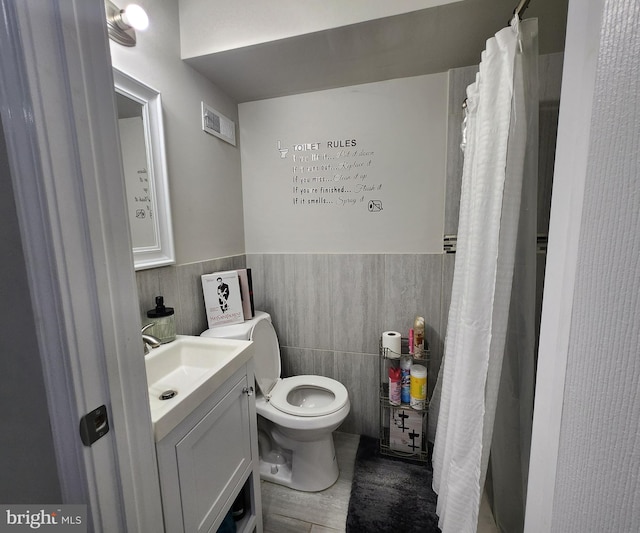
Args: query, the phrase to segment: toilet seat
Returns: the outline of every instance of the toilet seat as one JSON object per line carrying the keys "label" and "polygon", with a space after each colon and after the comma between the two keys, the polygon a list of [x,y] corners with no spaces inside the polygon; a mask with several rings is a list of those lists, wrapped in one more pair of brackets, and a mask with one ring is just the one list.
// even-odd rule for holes
{"label": "toilet seat", "polygon": [[[339,382],[327,377],[312,375],[301,375],[278,380],[268,396],[269,403],[281,412],[292,415],[306,417],[323,416],[336,412],[345,406],[349,400],[346,388]],[[290,395],[298,390],[311,389],[308,393],[309,399],[301,405],[296,405],[290,402]],[[321,393],[314,398],[313,391],[314,389]]]}
{"label": "toilet seat", "polygon": [[[285,378],[280,377],[281,371],[280,348],[276,333],[271,322],[266,314],[256,321],[251,331],[250,338],[262,349],[254,356],[256,381],[266,400],[277,410],[290,415],[305,417],[316,417],[331,414],[341,409],[349,402],[348,393],[344,385],[333,379],[321,376],[311,375],[304,375]],[[308,395],[301,392],[297,400],[304,399],[301,405],[295,405],[289,401],[289,395],[297,390],[311,389]],[[320,392],[317,394],[312,393],[314,389]]]}

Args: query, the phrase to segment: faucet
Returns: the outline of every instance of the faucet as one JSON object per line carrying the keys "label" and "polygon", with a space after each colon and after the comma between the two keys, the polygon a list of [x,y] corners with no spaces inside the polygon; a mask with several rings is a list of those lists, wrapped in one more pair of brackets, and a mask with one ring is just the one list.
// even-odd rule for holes
{"label": "faucet", "polygon": [[144,354],[146,355],[150,352],[150,348],[156,348],[161,345],[161,340],[154,336],[144,332],[155,324],[154,323],[150,323],[146,325],[141,329],[142,338],[144,349]]}

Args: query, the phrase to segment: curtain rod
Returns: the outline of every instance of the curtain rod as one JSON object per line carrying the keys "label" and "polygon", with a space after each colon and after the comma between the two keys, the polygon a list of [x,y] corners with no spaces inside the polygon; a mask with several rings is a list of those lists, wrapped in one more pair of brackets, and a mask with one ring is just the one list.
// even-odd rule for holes
{"label": "curtain rod", "polygon": [[[529,5],[531,0],[520,0],[520,1],[514,10],[512,14],[522,20],[522,15]],[[462,104],[462,108],[466,110],[467,104],[467,98],[465,98]]]}
{"label": "curtain rod", "polygon": [[528,7],[531,0],[520,0],[520,1],[517,6],[514,10],[513,14],[521,19],[522,19],[522,15],[524,12]]}

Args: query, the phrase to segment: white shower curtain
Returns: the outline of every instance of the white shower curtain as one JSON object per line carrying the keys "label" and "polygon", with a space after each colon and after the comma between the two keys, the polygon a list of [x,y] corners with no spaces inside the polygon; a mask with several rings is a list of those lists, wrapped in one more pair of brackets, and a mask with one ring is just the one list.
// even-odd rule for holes
{"label": "white shower curtain", "polygon": [[[504,356],[510,360],[509,373],[521,366],[533,385],[533,371],[526,370],[533,358],[535,279],[537,148],[537,20],[518,22],[515,18],[512,24],[487,41],[475,83],[467,88],[465,147],[456,259],[444,357],[433,404],[439,407],[433,455],[433,487],[438,495],[439,526],[444,533],[476,532],[480,501],[487,471]],[[514,405],[520,417],[522,407],[517,400]],[[525,427],[530,413],[524,408]],[[515,396],[522,388],[517,383]],[[514,268],[524,270],[514,274]]]}

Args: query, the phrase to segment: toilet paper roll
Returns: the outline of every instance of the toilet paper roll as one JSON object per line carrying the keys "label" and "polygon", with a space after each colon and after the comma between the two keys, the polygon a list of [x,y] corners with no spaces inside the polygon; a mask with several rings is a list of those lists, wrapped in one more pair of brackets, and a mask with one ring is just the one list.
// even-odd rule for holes
{"label": "toilet paper roll", "polygon": [[401,333],[394,331],[385,331],[382,335],[382,344],[383,348],[387,348],[387,350],[394,353],[388,353],[386,357],[393,358],[400,357],[401,352],[402,338]]}

